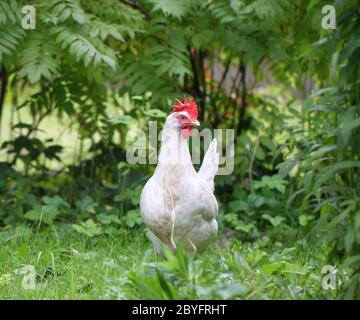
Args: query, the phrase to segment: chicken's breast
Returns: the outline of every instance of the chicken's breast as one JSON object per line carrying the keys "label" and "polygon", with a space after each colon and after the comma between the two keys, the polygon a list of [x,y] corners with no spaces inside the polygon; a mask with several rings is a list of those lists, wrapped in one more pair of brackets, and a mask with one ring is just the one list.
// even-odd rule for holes
{"label": "chicken's breast", "polygon": [[182,168],[170,168],[171,174],[161,177],[153,176],[146,184],[142,192],[140,205],[142,218],[150,231],[149,238],[154,244],[158,252],[160,247],[159,240],[174,249],[177,244],[181,243],[185,246],[200,252],[204,251],[211,239],[215,238],[218,228],[216,220],[218,208],[216,199],[212,192],[211,187],[204,181],[195,174],[176,173]]}

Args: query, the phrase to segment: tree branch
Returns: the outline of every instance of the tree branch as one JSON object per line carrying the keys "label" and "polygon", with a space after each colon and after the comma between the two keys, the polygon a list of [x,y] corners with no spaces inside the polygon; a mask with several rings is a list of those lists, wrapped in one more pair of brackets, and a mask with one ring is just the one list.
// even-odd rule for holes
{"label": "tree branch", "polygon": [[246,112],[247,104],[246,98],[247,98],[246,78],[246,66],[243,60],[242,60],[240,64],[241,74],[242,89],[241,96],[241,106],[239,114],[238,129],[237,131],[238,135],[241,131],[244,118]]}
{"label": "tree branch", "polygon": [[152,17],[148,11],[140,4],[136,1],[124,0],[119,0],[123,3],[133,8],[134,9],[139,11],[144,15],[146,19],[152,19]]}
{"label": "tree branch", "polygon": [[201,102],[201,119],[204,123],[205,118],[206,100],[207,93],[206,84],[205,64],[204,52],[201,48],[199,51],[199,60],[201,69],[202,79],[202,98],[200,102]]}
{"label": "tree branch", "polygon": [[4,103],[5,99],[6,92],[8,81],[8,75],[6,70],[5,67],[2,67],[0,74],[1,81],[0,94],[0,129],[1,127],[1,123],[3,108]]}
{"label": "tree branch", "polygon": [[191,48],[189,47],[188,49],[190,57],[190,60],[193,72],[194,78],[194,89],[193,87],[195,97],[200,97],[201,95],[200,93],[199,80],[197,67],[195,59],[196,57],[196,53],[192,52]]}
{"label": "tree branch", "polygon": [[226,63],[224,71],[218,85],[218,90],[220,90],[224,81],[225,81],[226,77],[228,73],[232,58],[231,55]]}

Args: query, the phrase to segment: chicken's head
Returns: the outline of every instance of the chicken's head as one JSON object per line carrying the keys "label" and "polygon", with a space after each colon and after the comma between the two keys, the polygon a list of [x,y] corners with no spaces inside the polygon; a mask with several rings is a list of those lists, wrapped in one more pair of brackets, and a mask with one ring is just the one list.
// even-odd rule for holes
{"label": "chicken's head", "polygon": [[188,102],[187,97],[183,96],[183,101],[176,99],[177,104],[173,106],[173,109],[171,115],[172,120],[174,125],[176,129],[181,130],[181,133],[186,140],[189,137],[193,126],[199,126],[200,124],[198,120],[197,121],[198,115],[198,110],[194,98],[191,98],[190,102]]}

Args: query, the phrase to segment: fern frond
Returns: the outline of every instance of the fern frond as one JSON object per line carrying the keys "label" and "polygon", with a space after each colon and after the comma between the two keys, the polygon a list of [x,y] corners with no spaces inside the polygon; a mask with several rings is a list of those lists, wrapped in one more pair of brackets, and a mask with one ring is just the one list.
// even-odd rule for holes
{"label": "fern frond", "polygon": [[180,18],[184,16],[188,13],[194,2],[195,1],[189,0],[184,0],[180,1],[176,0],[148,0],[152,5],[153,3],[153,10],[156,11],[162,11],[165,16],[171,16],[175,17]]}
{"label": "fern frond", "polygon": [[48,0],[47,7],[50,12],[55,15],[60,23],[67,22],[70,18],[74,21],[79,24],[85,24],[88,20],[88,19],[84,11],[76,0]]}
{"label": "fern frond", "polygon": [[21,11],[17,4],[15,0],[2,0],[0,3],[0,26],[6,24],[10,22],[14,24],[16,24],[19,20],[20,22],[21,15]]}
{"label": "fern frond", "polygon": [[[99,67],[103,63],[110,67],[114,70],[116,69],[116,63],[114,58],[107,54],[103,54],[96,48],[92,42],[83,35],[76,32],[71,28],[63,27],[53,27],[50,33],[56,36],[55,41],[60,44],[63,49],[67,49],[71,55],[78,61],[82,60],[87,67],[91,63],[93,63],[95,67]],[[103,44],[93,39],[92,41],[97,43],[98,46],[103,46]]]}
{"label": "fern frond", "polygon": [[26,35],[24,30],[19,26],[10,22],[8,24],[4,26],[3,30],[0,30],[0,64],[4,60],[5,56],[9,56],[10,57],[16,51],[19,46],[21,41],[25,38]]}
{"label": "fern frond", "polygon": [[10,57],[17,49],[21,41],[25,36],[25,32],[20,26],[21,14],[21,10],[18,6],[16,0],[4,0],[0,2],[0,63],[2,63],[6,56]]}
{"label": "fern frond", "polygon": [[100,7],[97,2],[90,1],[86,0],[82,0],[81,3],[82,7],[87,11],[85,12],[91,12],[94,17],[98,20],[106,22],[111,25],[116,26],[117,31],[124,37],[128,36],[133,39],[138,32],[143,32],[144,17],[139,11],[134,9],[130,6],[125,4],[118,0],[102,0],[102,4]]}
{"label": "fern frond", "polygon": [[25,77],[32,83],[39,81],[41,77],[49,79],[56,73],[58,72],[59,64],[58,60],[56,58],[58,51],[57,47],[52,43],[48,37],[40,33],[32,33],[24,42],[19,61],[20,69],[17,75],[20,78]]}
{"label": "fern frond", "polygon": [[94,38],[96,37],[100,37],[100,39],[104,41],[105,40],[110,36],[111,36],[116,39],[123,42],[125,41],[122,35],[119,31],[119,30],[118,26],[104,22],[96,18],[92,20],[90,28],[90,36]]}
{"label": "fern frond", "polygon": [[257,16],[261,19],[268,19],[270,20],[280,16],[284,13],[284,11],[277,1],[271,0],[257,0],[250,5],[249,4],[249,8],[253,9]]}
{"label": "fern frond", "polygon": [[214,2],[209,6],[209,10],[215,18],[216,17],[220,22],[221,23],[228,23],[233,21],[237,19],[237,16],[233,9],[228,3],[220,2]]}
{"label": "fern frond", "polygon": [[179,79],[182,85],[184,80],[185,75],[193,76],[191,70],[190,72],[189,66],[188,53],[184,51],[174,49],[159,45],[153,48],[149,52],[149,56],[147,60],[150,65],[156,66],[156,73],[160,76],[166,73],[170,76],[177,76]]}

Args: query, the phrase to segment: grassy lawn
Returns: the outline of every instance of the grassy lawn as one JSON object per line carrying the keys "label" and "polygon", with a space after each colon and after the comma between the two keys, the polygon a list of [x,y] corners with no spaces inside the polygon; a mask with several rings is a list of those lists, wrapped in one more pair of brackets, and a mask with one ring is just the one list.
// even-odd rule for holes
{"label": "grassy lawn", "polygon": [[[185,254],[181,249],[174,255],[169,252],[166,260],[156,256],[143,231],[120,232],[91,238],[78,233],[69,225],[64,224],[53,227],[38,228],[21,225],[15,229],[9,228],[0,230],[0,299],[191,299],[209,299],[213,298],[232,299],[318,299],[336,297],[336,291],[322,290],[321,283],[321,270],[327,248],[323,247],[314,252],[304,240],[277,242],[273,243],[267,236],[251,243],[222,238],[215,242],[205,254],[195,257]],[[26,265],[32,265],[37,272],[35,289],[23,289],[22,282],[27,275],[18,271]]]}

